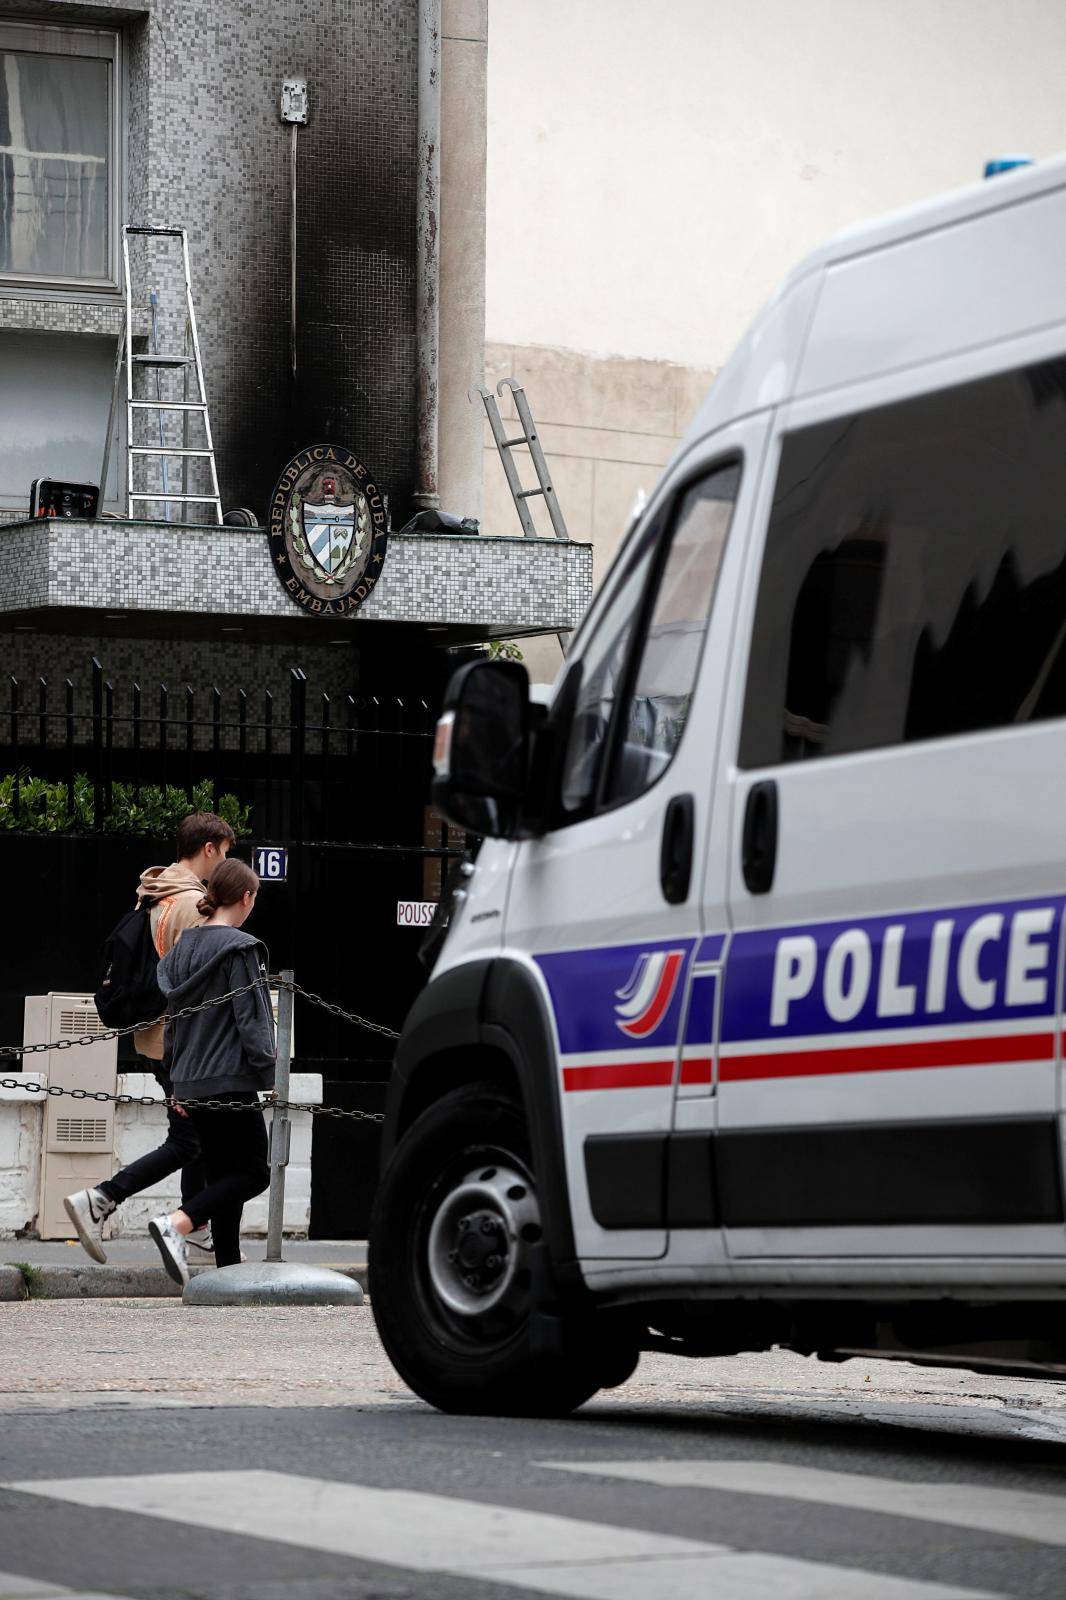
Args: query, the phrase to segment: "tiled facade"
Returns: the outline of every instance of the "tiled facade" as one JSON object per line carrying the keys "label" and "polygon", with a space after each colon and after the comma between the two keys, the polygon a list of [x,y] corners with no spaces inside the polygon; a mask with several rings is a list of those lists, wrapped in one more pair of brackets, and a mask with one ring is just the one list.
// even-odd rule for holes
{"label": "tiled facade", "polygon": [[[13,632],[6,644],[4,664],[10,679],[17,681],[23,738],[36,734],[31,711],[38,705],[41,681],[47,686],[50,715],[46,724],[45,743],[59,746],[65,737],[64,686],[68,680],[74,685],[75,741],[90,740],[92,660],[100,662],[106,682],[114,684],[116,720],[112,735],[117,745],[128,744],[132,684],[140,685],[147,725],[144,737],[148,743],[157,737],[151,723],[158,706],[160,686],[165,682],[170,692],[170,714],[182,718],[186,685],[197,695],[197,748],[210,747],[211,691],[219,689],[228,748],[237,718],[236,691],[254,687],[250,715],[258,720],[266,692],[272,695],[281,717],[287,716],[292,670],[298,667],[306,676],[308,702],[312,707],[321,695],[328,695],[343,722],[345,696],[359,692],[359,659],[357,649],[309,641],[254,642],[231,638],[171,640],[163,663],[158,643],[144,632],[120,637],[105,634],[71,635],[35,631]],[[9,719],[0,718],[0,747],[9,741]]]}
{"label": "tiled facade", "polygon": [[[302,617],[274,573],[264,531],[226,527],[179,527],[156,523],[56,521],[7,524],[0,532],[0,596],[11,619],[57,608],[236,619]],[[392,535],[380,582],[353,619],[305,617],[309,641],[317,628],[358,627],[361,622],[420,623],[430,627],[474,629],[481,638],[504,638],[525,632],[566,631],[577,625],[591,595],[591,547],[576,541],[436,534]]]}
{"label": "tiled facade", "polygon": [[[390,492],[394,513],[403,518],[414,478],[414,174],[417,107],[417,0],[194,0],[147,0],[141,5],[98,5],[78,0],[48,8],[32,0],[0,0],[0,20],[79,21],[122,28],[125,86],[121,97],[126,149],[126,219],[187,227],[207,391],[216,441],[223,502],[263,511],[278,471],[295,449],[325,437],[358,450]],[[118,333],[119,294],[40,295],[29,285],[0,293],[0,340],[5,327],[67,333]],[[299,135],[297,225],[300,238],[297,378],[290,378],[289,335],[290,130],[278,115],[281,82],[291,75],[309,80],[311,116]],[[178,263],[134,245],[135,299],[159,290],[161,348],[181,349],[185,300]]]}
{"label": "tiled facade", "polygon": [[0,329],[45,330],[51,333],[118,335],[122,326],[122,310],[118,303],[74,301],[0,296]]}
{"label": "tiled facade", "polygon": [[[278,473],[297,448],[327,438],[356,450],[386,491],[393,527],[406,521],[415,471],[415,156],[417,109],[418,0],[152,0],[54,5],[48,0],[0,0],[0,18],[116,27],[121,34],[119,111],[125,137],[125,216],[131,221],[187,226],[197,317],[224,507],[249,506],[262,520]],[[165,524],[7,532],[25,513],[9,500],[0,507],[0,616],[44,606],[294,618],[301,615],[271,576],[262,537],[187,528],[178,536]],[[486,628],[486,636],[572,629],[590,594],[589,552],[513,540],[439,540],[393,541],[384,583],[358,615],[365,620]],[[18,383],[4,367],[4,335],[32,344],[37,336],[98,346],[122,327],[120,293],[51,290],[0,284],[0,422],[19,407]],[[178,252],[134,240],[132,246],[136,348],[146,348],[149,289],[158,291],[160,348],[182,348],[185,310]],[[280,86],[289,75],[308,77],[311,121],[300,130],[297,156],[298,299],[296,380],[290,374],[289,236],[291,129],[279,120]],[[136,442],[155,442],[162,414],[167,444],[182,444],[179,416],[143,411]],[[184,486],[172,461],[170,486],[203,493],[203,463],[192,462]],[[457,12],[454,1],[444,17],[455,33],[471,31],[478,3]],[[138,488],[159,486],[158,462],[144,457],[137,464]],[[214,560],[242,576],[233,586],[202,579]],[[163,397],[179,397],[179,374],[160,375]],[[58,439],[47,470],[62,477],[63,443]],[[140,394],[156,375],[142,368],[136,377]],[[124,477],[125,454],[118,439],[112,456]],[[468,94],[471,118],[484,117],[484,107]],[[108,395],[101,394],[99,427],[103,439]],[[186,445],[202,443],[194,418]],[[465,271],[484,273],[467,251]]]}

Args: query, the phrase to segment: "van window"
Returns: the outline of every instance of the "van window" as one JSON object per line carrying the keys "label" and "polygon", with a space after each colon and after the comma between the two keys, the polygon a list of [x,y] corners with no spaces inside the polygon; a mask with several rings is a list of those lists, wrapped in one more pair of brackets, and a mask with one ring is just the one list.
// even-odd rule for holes
{"label": "van window", "polygon": [[560,797],[564,813],[585,814],[594,800],[608,729],[627,656],[627,649],[656,552],[656,528],[650,527],[642,537],[628,567],[588,643],[581,658],[582,675],[564,759]]}
{"label": "van window", "polygon": [[[582,657],[582,678],[563,769],[561,800],[564,813],[585,813],[595,804],[599,785],[603,805],[615,805],[635,797],[653,784],[671,762],[686,723],[726,537],[739,483],[740,466],[730,463],[689,486],[671,508],[667,539],[662,538],[663,518],[648,529]],[[614,734],[610,777],[600,783],[609,730]]]}
{"label": "van window", "polygon": [[1066,360],[1060,359],[796,431],[784,440],[757,600],[739,758],[742,767],[755,767],[955,735],[1066,715]]}
{"label": "van window", "polygon": [[690,487],[681,498],[653,606],[623,711],[624,723],[606,795],[609,804],[631,799],[652,785],[671,762],[686,725],[724,547],[739,484],[739,465],[730,465]]}

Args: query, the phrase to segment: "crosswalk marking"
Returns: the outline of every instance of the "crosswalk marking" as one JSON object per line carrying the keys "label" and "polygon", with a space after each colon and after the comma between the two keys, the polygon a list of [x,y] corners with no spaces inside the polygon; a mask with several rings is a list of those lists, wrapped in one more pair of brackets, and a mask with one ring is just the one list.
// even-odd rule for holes
{"label": "crosswalk marking", "polygon": [[65,1596],[67,1592],[58,1586],[25,1578],[13,1573],[0,1572],[0,1600],[53,1600],[53,1597]]}
{"label": "crosswalk marking", "polygon": [[675,1488],[687,1487],[776,1497],[889,1514],[1029,1539],[1058,1546],[1066,1545],[1066,1497],[968,1484],[922,1483],[817,1469],[771,1461],[692,1461],[543,1462],[538,1465],[564,1471],[611,1477]]}
{"label": "crosswalk marking", "polygon": [[481,1566],[535,1565],[545,1560],[545,1551],[557,1562],[706,1554],[718,1548],[694,1541],[407,1490],[388,1490],[259,1470],[18,1482],[6,1487],[97,1508],[110,1507],[203,1526],[243,1532],[366,1560],[427,1570],[473,1570]]}
{"label": "crosswalk marking", "polygon": [[988,1592],[905,1579],[812,1561],[746,1552],[729,1552],[711,1558],[681,1557],[670,1560],[553,1568],[540,1567],[478,1570],[476,1577],[581,1600],[920,1600],[949,1600],[989,1600]]}
{"label": "crosswalk marking", "polygon": [[68,1588],[8,1572],[0,1572],[0,1600],[122,1600],[122,1597],[80,1590],[75,1591]]}
{"label": "crosswalk marking", "polygon": [[909,1580],[806,1560],[744,1552],[706,1542],[415,1491],[379,1489],[263,1470],[22,1481],[3,1485],[8,1489],[96,1508],[111,1508],[332,1553],[381,1564],[511,1585],[581,1600],[707,1600],[799,1600],[988,1600],[987,1591]]}

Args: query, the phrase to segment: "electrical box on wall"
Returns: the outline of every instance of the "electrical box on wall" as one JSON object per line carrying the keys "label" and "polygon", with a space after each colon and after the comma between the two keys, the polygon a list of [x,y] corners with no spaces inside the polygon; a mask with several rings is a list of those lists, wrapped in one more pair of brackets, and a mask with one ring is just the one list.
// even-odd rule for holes
{"label": "electrical box on wall", "polygon": [[309,100],[307,80],[302,78],[283,79],[281,95],[281,120],[286,123],[307,124],[309,117]]}
{"label": "electrical box on wall", "polygon": [[[46,1102],[37,1234],[43,1239],[71,1239],[75,1233],[62,1205],[63,1196],[108,1179],[114,1173],[114,1103],[49,1096]],[[106,1033],[90,995],[53,992],[24,998],[24,1043],[30,1044]],[[112,1038],[51,1054],[48,1061],[49,1084],[53,1086],[114,1094],[117,1089],[117,1041]]]}

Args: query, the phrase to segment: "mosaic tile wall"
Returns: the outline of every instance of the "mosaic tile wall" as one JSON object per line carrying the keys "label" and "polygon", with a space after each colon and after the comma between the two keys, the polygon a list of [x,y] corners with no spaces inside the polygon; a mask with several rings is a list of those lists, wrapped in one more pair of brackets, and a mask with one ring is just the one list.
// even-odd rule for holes
{"label": "mosaic tile wall", "polygon": [[[114,744],[129,746],[133,683],[140,684],[145,725],[140,739],[145,748],[156,746],[160,683],[165,682],[169,692],[168,715],[179,722],[184,714],[186,684],[195,690],[195,715],[202,722],[195,739],[197,749],[211,748],[212,689],[221,691],[221,715],[228,728],[223,747],[235,749],[239,690],[248,694],[248,719],[255,725],[262,715],[265,692],[273,694],[277,722],[287,724],[290,704],[290,671],[298,666],[305,674],[309,720],[316,720],[324,693],[330,697],[332,720],[343,726],[347,695],[358,692],[359,653],[355,645],[257,643],[234,640],[166,640],[98,634],[75,637],[39,632],[11,632],[3,639],[3,676],[18,680],[20,709],[28,713],[21,727],[22,742],[37,742],[38,722],[31,713],[39,706],[40,680],[45,678],[48,688],[47,742],[59,746],[65,737],[65,681],[74,684],[75,742],[88,742],[91,736],[92,658],[98,659],[114,689]],[[0,716],[0,748],[10,742],[9,718]],[[248,750],[260,749],[262,742],[253,728],[248,737]],[[180,728],[170,742],[181,744]]]}
{"label": "mosaic tile wall", "polygon": [[122,325],[122,310],[117,304],[105,303],[67,302],[53,299],[39,300],[0,296],[0,329],[38,330],[61,333],[118,335]]}
{"label": "mosaic tile wall", "polygon": [[[198,615],[285,617],[302,616],[274,574],[264,532],[226,527],[172,529],[157,523],[7,523],[0,534],[0,594],[16,624],[19,613],[50,605],[131,612],[164,610]],[[475,626],[495,638],[531,630],[550,632],[574,629],[587,607],[592,589],[592,549],[585,542],[503,537],[392,534],[380,581],[357,615],[365,620]],[[308,629],[317,627],[317,619],[306,617]]]}
{"label": "mosaic tile wall", "polygon": [[[414,474],[414,160],[417,118],[417,0],[171,0],[152,0],[150,22],[127,11],[70,0],[62,15],[124,22],[127,66],[128,217],[133,222],[183,224],[188,228],[197,316],[224,506],[249,505],[263,517],[271,489],[286,460],[302,445],[328,438],[353,448],[389,490],[395,521],[406,520]],[[288,75],[308,78],[312,116],[298,138],[299,283],[297,379],[290,378],[289,321],[290,130],[277,117],[281,82]],[[0,326],[79,332],[113,331],[117,305],[0,298]],[[181,273],[154,250],[150,269],[142,247],[133,254],[137,296],[157,288],[161,304],[161,348],[180,351],[185,320]],[[5,14],[43,14],[35,0],[0,0]],[[165,375],[163,394],[178,399],[177,375]]]}
{"label": "mosaic tile wall", "polygon": [[26,690],[44,676],[53,687],[68,678],[78,686],[89,683],[93,656],[101,663],[106,677],[117,686],[139,682],[146,696],[157,694],[159,682],[164,678],[172,692],[179,695],[186,683],[203,692],[217,686],[225,696],[240,688],[271,691],[280,703],[289,694],[289,672],[298,666],[308,679],[308,695],[326,692],[339,698],[357,687],[357,651],[345,646],[270,644],[223,640],[173,640],[95,635],[73,637],[39,632],[5,636],[3,651],[3,674],[16,677]]}

